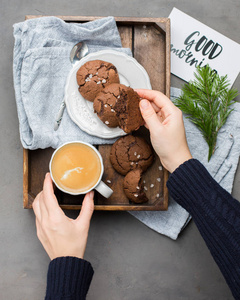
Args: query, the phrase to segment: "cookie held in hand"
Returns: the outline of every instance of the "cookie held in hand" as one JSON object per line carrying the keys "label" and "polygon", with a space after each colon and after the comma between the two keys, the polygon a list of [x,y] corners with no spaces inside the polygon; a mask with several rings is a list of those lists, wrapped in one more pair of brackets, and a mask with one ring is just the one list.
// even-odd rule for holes
{"label": "cookie held in hand", "polygon": [[130,171],[139,168],[144,172],[153,162],[154,158],[152,147],[146,142],[144,138],[128,135],[118,139],[112,146],[110,154],[110,160],[114,169],[120,174],[125,175]]}
{"label": "cookie held in hand", "polygon": [[148,201],[148,199],[144,191],[144,188],[142,178],[142,170],[139,168],[138,168],[127,173],[127,174],[124,179],[123,184],[123,189],[128,199],[137,204],[144,203]]}
{"label": "cookie held in hand", "polygon": [[100,60],[92,60],[94,61],[89,61],[82,65],[77,72],[76,76],[79,87],[79,92],[85,99],[93,102],[97,94],[101,91],[108,85],[112,83],[119,83],[119,78],[117,70],[115,66],[111,63]]}
{"label": "cookie held in hand", "polygon": [[140,97],[133,89],[122,84],[110,84],[99,93],[96,97],[94,101],[94,111],[102,121],[104,123],[109,127],[115,127],[119,126],[124,131],[127,133],[134,131],[144,124],[144,121],[141,114],[139,107]]}

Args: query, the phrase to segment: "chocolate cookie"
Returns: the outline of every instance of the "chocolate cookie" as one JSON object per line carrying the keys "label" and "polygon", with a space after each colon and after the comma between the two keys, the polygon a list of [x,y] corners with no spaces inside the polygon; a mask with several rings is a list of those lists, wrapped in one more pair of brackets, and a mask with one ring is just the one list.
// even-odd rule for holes
{"label": "chocolate cookie", "polygon": [[123,189],[128,199],[135,203],[143,203],[148,201],[148,199],[144,191],[144,188],[141,176],[142,176],[142,171],[139,167],[138,169],[133,170],[128,173],[127,174],[124,179],[123,184]]}
{"label": "chocolate cookie", "polygon": [[115,66],[111,63],[100,60],[92,60],[94,61],[89,61],[79,68],[76,75],[77,79],[77,82],[79,86],[79,91],[84,98],[88,100],[93,102],[97,94],[101,91],[108,85],[112,83],[119,83],[119,78],[117,70]]}
{"label": "chocolate cookie", "polygon": [[154,157],[153,151],[150,145],[143,138],[130,135],[128,135],[118,139],[112,146],[110,156],[110,160],[114,169],[122,175],[126,175],[130,171],[140,167],[144,171],[152,164]]}
{"label": "chocolate cookie", "polygon": [[128,87],[122,84],[110,84],[100,92],[97,96],[94,101],[94,110],[98,116],[107,126],[111,127],[115,127],[119,126],[121,128],[127,133],[134,131],[144,124],[144,121],[142,117],[140,112],[139,105],[140,98],[136,92],[130,87]]}

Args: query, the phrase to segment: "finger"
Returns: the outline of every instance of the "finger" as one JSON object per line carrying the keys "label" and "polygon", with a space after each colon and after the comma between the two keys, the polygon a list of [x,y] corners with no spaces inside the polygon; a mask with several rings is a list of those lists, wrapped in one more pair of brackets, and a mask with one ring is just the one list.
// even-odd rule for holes
{"label": "finger", "polygon": [[140,101],[140,108],[142,116],[147,126],[150,131],[160,127],[162,125],[156,113],[151,104],[148,100],[144,99]]}
{"label": "finger", "polygon": [[145,122],[144,126],[149,130],[149,128],[147,124]]}
{"label": "finger", "polygon": [[81,210],[79,215],[76,221],[86,226],[90,226],[89,225],[94,209],[94,202],[93,198],[94,196],[94,192],[92,191],[88,193],[85,196],[83,201]]}
{"label": "finger", "polygon": [[53,212],[56,213],[56,211],[62,211],[59,205],[56,197],[54,193],[53,185],[50,173],[47,173],[45,177],[44,183],[43,186],[43,202],[48,212],[49,213]]}
{"label": "finger", "polygon": [[138,89],[134,91],[136,91],[140,97],[146,99],[155,103],[160,109],[167,108],[171,110],[172,109],[175,107],[171,100],[165,95],[162,93],[158,91],[143,89]]}
{"label": "finger", "polygon": [[[163,120],[161,110],[157,105],[154,104],[156,103],[151,102],[151,104],[153,108],[157,114],[159,118],[161,121],[162,123]],[[144,126],[148,129],[150,128],[148,126],[145,122]]]}
{"label": "finger", "polygon": [[162,110],[153,102],[151,102],[151,104],[156,113],[160,112]]}

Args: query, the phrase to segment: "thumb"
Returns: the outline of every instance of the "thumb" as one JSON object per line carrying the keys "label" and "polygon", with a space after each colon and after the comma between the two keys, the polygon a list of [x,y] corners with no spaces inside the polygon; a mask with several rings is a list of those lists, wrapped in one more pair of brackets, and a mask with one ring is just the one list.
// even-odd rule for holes
{"label": "thumb", "polygon": [[84,198],[82,205],[82,207],[79,215],[76,220],[82,224],[83,225],[88,226],[90,222],[94,209],[94,202],[93,198],[94,196],[94,192],[92,191],[88,193],[87,193]]}
{"label": "thumb", "polygon": [[151,132],[157,126],[161,126],[161,121],[160,123],[156,113],[151,104],[148,100],[144,99],[140,101],[140,108],[142,116],[148,127]]}

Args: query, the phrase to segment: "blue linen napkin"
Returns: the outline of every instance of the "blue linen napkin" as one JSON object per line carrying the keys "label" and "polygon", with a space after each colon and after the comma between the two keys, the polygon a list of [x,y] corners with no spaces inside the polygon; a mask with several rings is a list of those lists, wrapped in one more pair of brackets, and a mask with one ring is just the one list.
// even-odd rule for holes
{"label": "blue linen napkin", "polygon": [[[240,103],[236,103],[232,106],[234,110],[230,115],[225,125],[220,130],[218,135],[216,149],[214,154],[209,162],[207,161],[208,155],[208,146],[201,133],[193,123],[184,117],[184,123],[186,131],[187,140],[192,156],[200,161],[207,169],[212,176],[224,189],[231,193],[235,174],[238,163],[240,152]],[[153,212],[149,211],[129,212],[130,213],[139,220],[152,229],[175,240],[188,223],[191,217],[187,211],[179,205],[170,197],[168,211],[161,211]],[[172,100],[181,94],[181,90],[176,88],[171,88],[171,98]]]}
{"label": "blue linen napkin", "polygon": [[48,147],[56,148],[66,142],[74,140],[80,140],[94,144],[113,143],[116,139],[104,139],[89,135],[81,130],[70,118],[66,110],[63,116],[62,123],[57,131],[54,131],[54,122],[64,96],[64,88],[68,74],[72,67],[69,58],[70,52],[72,48],[77,42],[84,41],[87,43],[90,53],[106,49],[112,49],[124,52],[131,55],[130,49],[122,48],[120,36],[116,24],[115,19],[111,17],[104,18],[82,24],[71,23],[67,23],[56,17],[43,17],[25,21],[20,23],[14,24],[14,34],[15,42],[14,49],[13,70],[15,94],[19,121],[20,137],[23,147],[29,149],[47,148]]}

